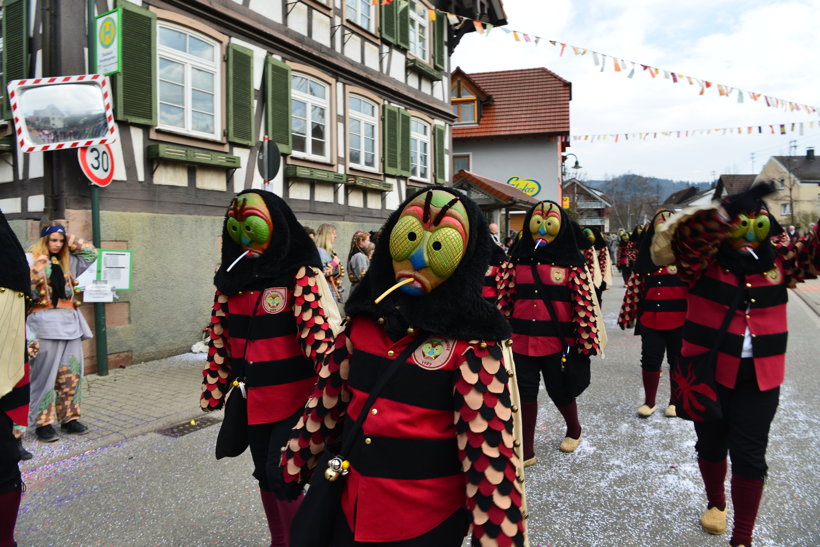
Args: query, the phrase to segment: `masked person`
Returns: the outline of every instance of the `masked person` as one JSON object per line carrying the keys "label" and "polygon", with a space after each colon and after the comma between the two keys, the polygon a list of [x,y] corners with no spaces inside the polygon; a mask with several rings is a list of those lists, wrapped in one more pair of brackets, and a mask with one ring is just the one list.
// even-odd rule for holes
{"label": "masked person", "polygon": [[590,382],[590,356],[598,353],[601,347],[593,284],[586,270],[584,257],[578,249],[574,230],[564,210],[556,202],[544,201],[535,205],[525,216],[522,236],[510,251],[511,259],[504,267],[499,288],[499,307],[510,320],[519,391],[522,402],[522,417],[525,466],[535,463],[534,434],[538,410],[537,398],[541,375],[549,396],[565,420],[566,434],[559,447],[562,452],[572,452],[579,446],[582,430],[578,415],[576,400]]}
{"label": "masked person", "polygon": [[593,245],[598,263],[601,277],[600,282],[596,282],[595,289],[599,307],[602,305],[602,295],[605,290],[612,285],[611,259],[607,243],[599,229],[594,226],[583,229],[584,234]]}
{"label": "masked person", "polygon": [[27,261],[23,249],[4,216],[0,210],[0,308],[0,545],[15,545],[14,530],[24,487],[18,465],[20,459],[19,442],[13,432],[13,425],[27,426],[28,421],[29,383],[29,371],[26,355],[25,312],[26,301],[30,286]]}
{"label": "masked person", "polygon": [[[480,295],[492,245],[486,223],[476,204],[455,190],[440,188],[418,191],[403,202],[385,224],[367,275],[347,302],[348,322],[321,370],[317,386],[282,458],[284,483],[298,490],[311,473],[325,473],[325,469],[313,469],[328,444],[352,434],[352,454],[343,454],[348,464],[339,508],[329,545],[340,546],[386,543],[393,546],[460,546],[471,522],[475,542],[494,545],[522,545],[524,534],[522,469],[513,445],[513,415],[518,409],[512,404],[510,378],[502,360],[501,341],[509,337],[509,327],[501,314]],[[385,370],[395,371],[368,410],[362,406]],[[366,417],[358,430],[350,430],[361,412]],[[396,362],[403,353],[408,354],[406,361]]]}
{"label": "masked person", "polygon": [[820,246],[816,229],[802,241],[792,242],[782,236],[782,230],[761,199],[775,190],[765,183],[723,200],[720,207],[676,215],[654,238],[652,259],[661,264],[673,258],[680,276],[689,283],[688,302],[681,352],[684,357],[701,353],[714,346],[718,329],[732,302],[740,301],[717,353],[715,371],[718,398],[723,416],[721,420],[694,422],[699,467],[706,491],[707,509],[701,519],[702,526],[708,533],[719,534],[725,532],[727,507],[724,485],[728,454],[732,461],[731,494],[734,511],[734,525],[730,545],[751,545],[752,535],[767,472],[765,457],[771,423],[778,405],[780,386],[784,379],[787,332],[787,288],[815,275],[820,264]]}
{"label": "masked person", "polygon": [[29,250],[32,305],[26,324],[40,343],[39,352],[31,361],[31,400],[29,422],[35,424],[35,435],[43,442],[56,442],[59,438],[52,424],[57,417],[62,431],[69,434],[84,434],[88,429],[80,420],[81,382],[84,372],[84,357],[82,341],[92,338],[92,332],[78,308],[81,302],[75,297],[77,278],[97,260],[96,250],[91,244],[66,233],[65,226],[53,223],[42,229],[40,238]]}
{"label": "masked person", "polygon": [[[617,321],[621,329],[635,328],[635,334],[641,336],[641,364],[644,393],[644,404],[637,409],[637,416],[647,418],[656,411],[656,397],[659,384],[664,352],[670,367],[680,354],[681,340],[686,313],[688,285],[677,274],[676,265],[659,266],[653,262],[650,251],[652,239],[657,229],[672,216],[672,211],[662,208],[654,216],[647,232],[643,235],[637,258],[630,277]],[[670,399],[664,414],[668,417],[676,417],[676,410]]]}
{"label": "masked person", "polygon": [[624,279],[624,284],[626,284],[631,274],[631,248],[630,235],[624,230],[620,228],[618,237],[617,266]]}
{"label": "masked person", "polygon": [[223,408],[228,391],[232,388],[216,447],[217,458],[239,455],[249,446],[273,545],[289,545],[290,520],[300,501],[281,501],[272,494],[268,470],[278,467],[280,452],[315,383],[318,358],[333,344],[332,316],[339,316],[322,276],[319,256],[307,233],[281,198],[267,191],[250,190],[238,194],[232,201],[225,217],[222,234],[222,262],[214,278],[216,290],[210,326],[210,340],[200,402],[202,409],[208,411]]}

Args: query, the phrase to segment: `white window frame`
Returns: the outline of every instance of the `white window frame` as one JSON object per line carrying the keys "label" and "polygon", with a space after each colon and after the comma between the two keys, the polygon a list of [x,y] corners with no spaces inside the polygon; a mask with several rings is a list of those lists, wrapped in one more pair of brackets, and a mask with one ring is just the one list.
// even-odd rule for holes
{"label": "white window frame", "polygon": [[[380,163],[378,142],[379,140],[379,108],[377,104],[361,95],[351,94],[348,98],[348,161],[350,166],[359,169],[367,171],[378,172]],[[352,156],[353,139],[352,136],[354,129],[357,126],[361,128],[368,126],[372,127],[372,137],[370,140],[372,143],[373,165],[368,165],[365,160],[367,150],[362,143],[369,138],[359,134],[361,144],[358,150],[362,161],[357,163],[353,161]],[[351,99],[357,99],[367,104],[373,108],[373,116],[354,110],[351,106]]]}
{"label": "white window frame", "polygon": [[419,1],[411,0],[409,8],[409,53],[426,62],[428,61],[430,49],[430,26],[428,18],[428,9]]}
{"label": "white window frame", "polygon": [[[325,89],[325,98],[299,91],[295,85],[291,84],[291,123],[292,138],[295,136],[295,125],[292,120],[296,115],[296,110],[293,105],[294,101],[305,103],[306,118],[305,150],[297,150],[295,140],[292,140],[293,144],[292,156],[306,159],[326,162],[330,161],[332,138],[331,127],[331,111],[330,104],[331,85],[307,74],[293,72],[291,78],[302,78],[320,86]],[[313,154],[313,139],[310,135],[310,128],[313,123],[313,108],[322,108],[325,113],[324,119],[325,155]]]}
{"label": "white window frame", "polygon": [[[410,143],[410,147],[411,179],[426,182],[431,182],[432,170],[432,158],[431,133],[432,129],[430,124],[418,118],[411,118]],[[420,173],[419,166],[423,166],[426,171],[426,176]],[[420,127],[426,129],[426,135],[417,131]]]}
{"label": "white window frame", "polygon": [[[160,60],[163,59],[183,65],[184,74],[183,78],[184,96],[184,127],[163,124],[161,117],[161,98],[160,93],[161,75],[157,74],[156,88],[157,114],[158,118],[157,128],[167,131],[205,139],[221,141],[223,132],[222,123],[223,116],[222,77],[223,68],[222,63],[221,43],[208,36],[185,27],[166,21],[158,21],[157,26],[157,66],[159,71]],[[213,74],[213,105],[214,131],[210,133],[192,129],[192,113],[193,109],[192,88],[192,69],[196,69]],[[214,59],[211,63],[199,57],[162,45],[159,41],[160,28],[166,28],[192,36],[214,48]]]}
{"label": "white window frame", "polygon": [[371,0],[345,0],[345,19],[370,32],[375,32],[375,16],[374,7]]}
{"label": "white window frame", "polygon": [[791,213],[791,209],[790,204],[791,203],[787,202],[785,203],[781,203],[780,206],[780,215],[783,216],[790,215]]}

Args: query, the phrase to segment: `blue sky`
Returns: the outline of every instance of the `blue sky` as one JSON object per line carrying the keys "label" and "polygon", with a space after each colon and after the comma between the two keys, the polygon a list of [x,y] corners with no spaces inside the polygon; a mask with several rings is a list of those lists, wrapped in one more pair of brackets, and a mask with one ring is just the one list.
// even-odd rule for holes
{"label": "blue sky", "polygon": [[[578,174],[583,178],[599,179],[625,173],[701,182],[722,174],[757,173],[770,155],[788,155],[791,141],[796,141],[796,154],[805,154],[806,147],[820,147],[820,113],[810,114],[768,107],[745,96],[743,105],[737,102],[736,92],[729,97],[720,97],[714,86],[700,96],[698,87],[650,76],[638,67],[633,78],[614,71],[609,58],[602,73],[590,54],[576,57],[568,47],[563,56],[546,40],[555,40],[608,55],[740,89],[820,107],[820,31],[820,0],[763,1],[717,0],[593,0],[503,0],[508,19],[507,28],[543,38],[539,44],[516,42],[512,35],[495,28],[485,37],[473,32],[464,37],[452,56],[452,68],[459,66],[468,73],[507,70],[543,66],[572,82],[571,135],[588,135],[744,127],[743,135],[723,135],[719,132],[685,138],[612,139],[582,142],[573,140],[569,151],[577,155],[583,168]],[[803,134],[768,135],[768,124],[797,124],[803,121]],[[746,126],[756,126],[754,135],[745,134]],[[766,126],[763,135],[757,135],[757,125]]]}

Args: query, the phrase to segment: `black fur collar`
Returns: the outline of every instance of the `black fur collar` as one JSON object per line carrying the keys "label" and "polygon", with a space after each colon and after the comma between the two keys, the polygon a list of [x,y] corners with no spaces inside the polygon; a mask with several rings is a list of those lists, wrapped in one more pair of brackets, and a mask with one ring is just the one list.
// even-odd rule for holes
{"label": "black fur collar", "polygon": [[510,255],[518,262],[530,262],[549,263],[564,266],[582,266],[586,263],[583,256],[578,249],[575,231],[565,210],[552,201],[543,201],[542,203],[551,203],[557,206],[561,216],[561,227],[557,237],[550,244],[535,249],[535,243],[529,230],[529,225],[533,212],[538,205],[534,205],[527,213],[524,219],[521,236],[511,250]]}

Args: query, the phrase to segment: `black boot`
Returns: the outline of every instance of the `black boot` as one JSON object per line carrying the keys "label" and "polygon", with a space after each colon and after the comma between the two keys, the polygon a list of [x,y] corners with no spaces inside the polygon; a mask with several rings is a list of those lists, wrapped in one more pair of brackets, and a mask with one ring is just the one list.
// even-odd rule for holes
{"label": "black boot", "polygon": [[17,443],[18,456],[20,460],[29,460],[33,458],[33,454],[25,449],[22,443],[22,439],[17,439],[16,443]]}

